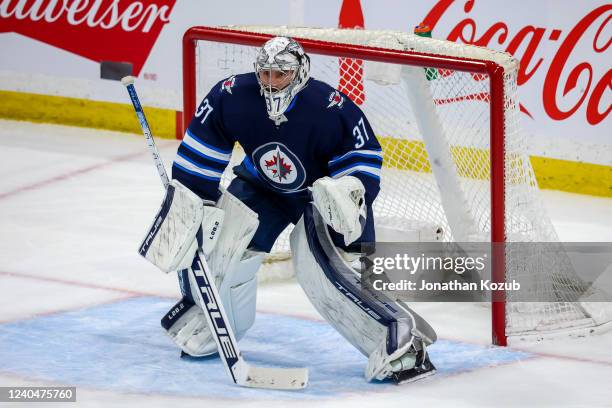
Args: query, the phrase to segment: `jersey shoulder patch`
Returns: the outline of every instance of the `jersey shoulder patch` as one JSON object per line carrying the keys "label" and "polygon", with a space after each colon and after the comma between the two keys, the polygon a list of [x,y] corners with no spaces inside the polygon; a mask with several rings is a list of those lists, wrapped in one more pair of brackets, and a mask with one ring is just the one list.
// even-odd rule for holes
{"label": "jersey shoulder patch", "polygon": [[228,78],[222,81],[221,82],[220,93],[226,92],[232,95],[232,89],[234,86],[236,81],[236,77],[237,76],[233,75]]}
{"label": "jersey shoulder patch", "polygon": [[224,94],[228,94],[233,95],[238,90],[248,90],[252,88],[259,90],[259,85],[254,74],[255,73],[249,73],[243,74],[233,75],[227,78],[220,81],[217,86],[219,93]]}
{"label": "jersey shoulder patch", "polygon": [[311,100],[324,111],[334,111],[341,110],[350,103],[347,96],[326,83],[312,78],[307,89],[311,96]]}
{"label": "jersey shoulder patch", "polygon": [[334,90],[329,94],[328,98],[328,102],[327,109],[333,108],[335,107],[338,109],[342,109],[345,103],[345,98],[338,90]]}

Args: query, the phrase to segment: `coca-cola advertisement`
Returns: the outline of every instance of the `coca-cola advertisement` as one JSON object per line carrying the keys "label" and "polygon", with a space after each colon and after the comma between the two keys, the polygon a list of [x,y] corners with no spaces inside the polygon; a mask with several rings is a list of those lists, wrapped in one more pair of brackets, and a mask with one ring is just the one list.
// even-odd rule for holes
{"label": "coca-cola advertisement", "polygon": [[518,81],[524,127],[536,133],[547,133],[544,128],[552,125],[557,133],[549,136],[557,138],[561,133],[573,138],[588,138],[602,143],[609,142],[610,129],[609,114],[612,107],[612,68],[610,64],[610,49],[612,30],[612,5],[595,2],[544,2],[530,5],[528,10],[515,9],[512,13],[508,6],[500,6],[495,14],[492,3],[476,0],[457,1],[451,0],[439,0],[433,6],[422,19],[438,37],[461,43],[478,45],[509,52],[521,61]]}
{"label": "coca-cola advertisement", "polygon": [[[491,25],[479,28],[477,22],[468,16],[475,6],[476,0],[466,1],[463,8],[467,16],[457,23],[446,36],[447,40],[488,47],[501,48],[519,58],[521,63],[518,79],[518,86],[526,84],[539,70],[546,70],[545,79],[542,85],[542,103],[547,116],[554,120],[564,120],[575,114],[584,105],[584,116],[589,125],[596,125],[605,120],[612,106],[604,106],[604,94],[610,87],[612,79],[612,70],[605,66],[594,67],[590,61],[582,61],[574,66],[570,66],[573,52],[581,42],[591,45],[593,55],[602,54],[608,49],[611,41],[605,30],[608,23],[612,17],[612,5],[603,5],[588,11],[564,37],[561,29],[526,25],[513,32],[504,21],[498,21]],[[424,23],[434,29],[455,1],[445,0],[437,3],[424,19]],[[556,51],[547,62],[540,49],[545,40],[557,43]],[[523,111],[533,119],[531,112],[523,103]],[[582,79],[587,81],[581,88],[578,82]],[[576,101],[572,103],[572,93],[576,93]],[[589,33],[593,28],[595,33]]]}

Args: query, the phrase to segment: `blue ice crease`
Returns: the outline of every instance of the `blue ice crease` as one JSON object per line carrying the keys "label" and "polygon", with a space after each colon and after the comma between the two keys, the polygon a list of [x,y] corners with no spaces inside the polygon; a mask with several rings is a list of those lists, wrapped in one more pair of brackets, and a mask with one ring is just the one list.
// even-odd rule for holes
{"label": "blue ice crease", "polygon": [[[326,323],[281,315],[259,313],[255,325],[240,342],[241,351],[251,364],[265,366],[307,367],[311,370],[309,387],[298,392],[247,389],[233,385],[218,358],[196,359],[180,359],[178,351],[159,326],[159,320],[172,304],[169,300],[152,297],[141,297],[76,311],[44,316],[0,325],[0,372],[11,373],[29,378],[37,378],[65,384],[130,393],[160,394],[215,398],[284,399],[313,399],[376,391],[398,386],[388,382],[366,383],[363,376],[366,359]],[[530,358],[531,354],[494,346],[487,347],[454,341],[440,340],[428,350],[438,370],[437,377],[508,363]],[[435,377],[425,381],[437,381]]]}

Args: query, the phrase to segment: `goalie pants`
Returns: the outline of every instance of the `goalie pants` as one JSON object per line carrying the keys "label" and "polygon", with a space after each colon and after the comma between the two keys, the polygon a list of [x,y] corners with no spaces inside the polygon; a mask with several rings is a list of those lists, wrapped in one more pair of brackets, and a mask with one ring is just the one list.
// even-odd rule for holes
{"label": "goalie pants", "polygon": [[[289,194],[277,193],[266,188],[256,181],[251,181],[245,178],[242,174],[238,174],[232,181],[227,190],[257,213],[259,218],[259,226],[249,246],[256,251],[270,252],[277,238],[289,224],[296,224],[301,217],[307,204],[311,201],[310,194],[306,191]],[[366,223],[362,235],[354,242],[348,246],[344,245],[343,236],[330,229],[330,234],[335,245],[349,252],[361,252],[362,243],[366,244],[375,243],[374,219],[372,209],[368,205]]]}

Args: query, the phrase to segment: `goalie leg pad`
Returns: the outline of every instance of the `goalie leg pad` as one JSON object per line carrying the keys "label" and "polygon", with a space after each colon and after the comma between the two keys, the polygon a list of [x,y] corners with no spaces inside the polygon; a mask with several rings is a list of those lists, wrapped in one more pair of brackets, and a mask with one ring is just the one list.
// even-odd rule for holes
{"label": "goalie leg pad", "polygon": [[350,267],[343,259],[332,243],[324,221],[312,207],[308,207],[291,235],[291,245],[294,267],[298,281],[314,306],[325,319],[356,348],[369,358],[365,373],[366,380],[389,377],[398,370],[402,372],[414,368],[417,353],[436,340],[436,333],[427,322],[406,306],[384,297],[361,290],[359,273]]}
{"label": "goalie leg pad", "polygon": [[[202,309],[193,300],[196,294],[191,291],[198,290],[190,270],[183,270],[179,279],[181,290],[187,295],[171,308],[162,319],[161,324],[175,344],[183,351],[191,356],[197,357],[209,355],[217,352],[216,344],[208,327]],[[257,283],[256,274],[265,254],[247,251],[246,258],[239,263],[236,270],[227,275],[220,288],[220,298],[224,305],[228,320],[238,341],[254,323],[256,310],[256,295]]]}
{"label": "goalie leg pad", "polygon": [[206,324],[202,309],[197,306],[188,299],[184,297],[168,311],[161,321],[161,325],[172,340],[177,345],[186,353],[193,356],[203,356],[216,351],[205,346],[209,343],[210,332],[204,331]]}
{"label": "goalie leg pad", "polygon": [[[218,288],[229,322],[233,329],[237,339],[241,338],[252,325],[255,317],[256,295],[256,273],[263,260],[264,253],[248,251],[247,247],[258,226],[257,215],[239,200],[228,192],[224,192],[217,205],[224,211],[226,220],[217,238],[218,242],[213,251],[206,258]],[[196,307],[190,308],[174,323],[165,325],[162,318],[162,325],[173,340],[184,352],[192,356],[204,356],[216,352],[216,345],[208,328],[201,307],[197,302],[198,296],[193,292],[199,290],[190,271],[182,271],[179,275],[179,283],[186,303]],[[197,267],[195,262],[191,267]]]}
{"label": "goalie leg pad", "polygon": [[223,302],[228,305],[228,318],[237,338],[242,338],[255,321],[257,284],[256,274],[262,262],[264,257],[263,253],[247,251],[246,258],[242,260],[232,277],[232,283],[228,279],[228,284],[223,285],[222,298]]}

